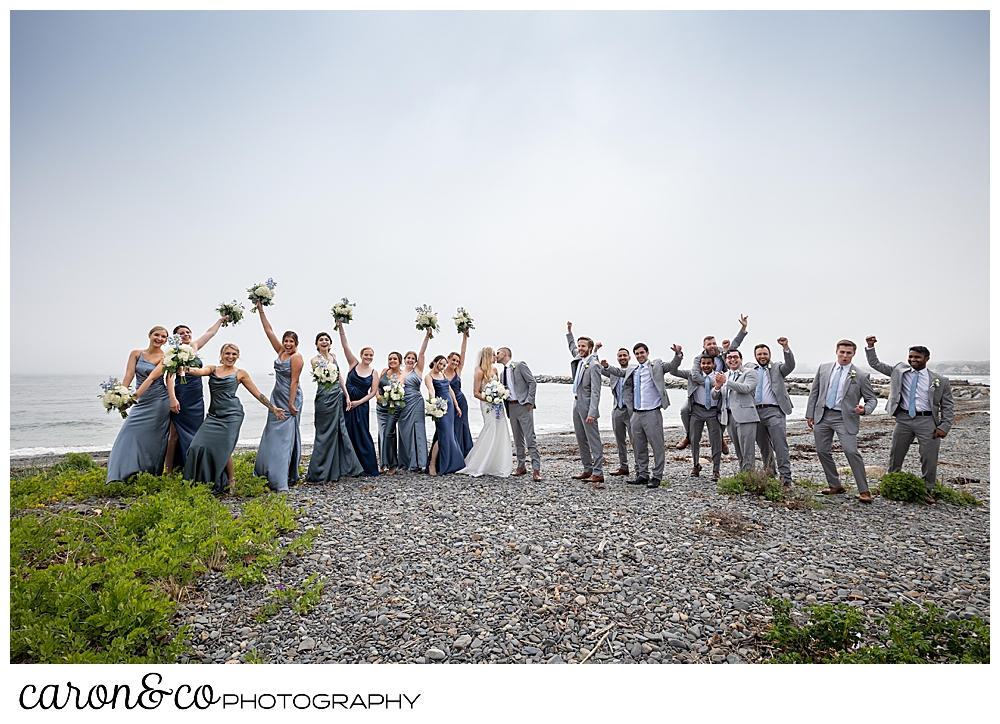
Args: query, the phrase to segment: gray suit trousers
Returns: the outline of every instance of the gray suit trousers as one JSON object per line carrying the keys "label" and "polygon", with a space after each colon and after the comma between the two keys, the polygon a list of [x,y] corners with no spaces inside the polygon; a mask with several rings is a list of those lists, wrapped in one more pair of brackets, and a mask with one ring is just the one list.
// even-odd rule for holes
{"label": "gray suit trousers", "polygon": [[584,471],[594,476],[603,476],[603,446],[597,420],[590,424],[586,423],[588,409],[586,404],[580,404],[578,400],[573,409],[573,417],[574,427]]}
{"label": "gray suit trousers", "polygon": [[[651,478],[658,481],[662,480],[665,462],[664,439],[661,407],[650,410],[634,410],[631,420],[633,436],[634,457],[636,463],[637,477],[644,478]],[[649,467],[647,443],[652,447],[654,466],[651,477],[648,472]]]}
{"label": "gray suit trousers", "polygon": [[680,416],[683,429],[686,437],[690,440],[691,436],[690,432],[691,424],[690,398],[686,398],[684,403],[680,411]]}
{"label": "gray suit trousers", "polygon": [[921,469],[921,476],[925,480],[929,493],[932,493],[936,479],[936,474],[941,438],[934,438],[935,425],[931,416],[919,416],[912,419],[905,412],[895,416],[896,423],[891,438],[889,467],[887,472],[896,472],[901,471],[905,457],[914,438],[918,440]]}
{"label": "gray suit trousers", "polygon": [[691,412],[691,428],[689,439],[691,444],[693,464],[700,465],[700,443],[703,430],[706,424],[708,425],[710,445],[712,453],[713,471],[719,471],[721,466],[722,444],[722,431],[719,419],[718,408],[705,409],[703,405],[693,404]]}
{"label": "gray suit trousers", "polygon": [[786,416],[778,407],[762,407],[757,409],[760,420],[757,429],[756,441],[761,453],[762,464],[765,470],[770,470],[777,473],[779,478],[782,482],[792,482],[790,463],[790,456],[786,430]]}
{"label": "gray suit trousers", "polygon": [[754,422],[740,423],[735,421],[730,413],[727,428],[732,444],[738,460],[740,472],[750,472],[754,470],[755,464],[755,446],[758,423]]}
{"label": "gray suit trousers", "polygon": [[821,462],[828,485],[833,488],[841,486],[837,468],[834,462],[832,449],[834,433],[836,433],[855,479],[859,493],[869,492],[863,459],[858,449],[856,434],[847,433],[843,420],[842,412],[828,409],[823,411],[823,418],[814,424],[814,435],[816,450]]}
{"label": "gray suit trousers", "polygon": [[525,405],[517,402],[511,402],[507,404],[508,416],[510,421],[512,436],[514,440],[516,455],[519,468],[526,468],[526,447],[530,453],[533,470],[540,471],[540,457],[536,441],[533,422],[533,410],[528,410]]}
{"label": "gray suit trousers", "polygon": [[622,469],[628,469],[628,456],[626,444],[626,436],[634,441],[631,426],[631,418],[628,409],[615,407],[612,412],[612,426],[615,437],[619,460],[619,467]]}

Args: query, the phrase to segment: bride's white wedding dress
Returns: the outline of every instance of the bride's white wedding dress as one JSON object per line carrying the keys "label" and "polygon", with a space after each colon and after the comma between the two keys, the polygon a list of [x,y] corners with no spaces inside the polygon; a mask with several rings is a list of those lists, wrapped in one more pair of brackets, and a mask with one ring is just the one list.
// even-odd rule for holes
{"label": "bride's white wedding dress", "polygon": [[480,405],[483,418],[483,426],[473,447],[465,459],[466,467],[458,472],[476,477],[484,475],[491,475],[499,477],[507,477],[512,473],[513,462],[512,441],[505,405],[499,405],[499,411],[480,400]]}

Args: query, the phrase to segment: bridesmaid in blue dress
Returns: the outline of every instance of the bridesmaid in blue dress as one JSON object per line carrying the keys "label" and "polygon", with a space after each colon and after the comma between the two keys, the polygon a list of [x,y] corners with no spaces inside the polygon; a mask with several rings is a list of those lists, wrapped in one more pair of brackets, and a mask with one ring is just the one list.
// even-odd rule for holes
{"label": "bridesmaid in blue dress", "polygon": [[275,382],[270,401],[273,407],[289,410],[290,416],[283,420],[270,411],[259,445],[253,474],[266,478],[270,489],[277,492],[287,492],[289,485],[298,482],[301,451],[300,412],[303,402],[303,393],[299,384],[300,374],[304,364],[301,355],[297,352],[298,336],[294,331],[286,331],[279,342],[265,313],[263,305],[258,302],[257,309],[265,332],[278,357],[274,362]]}
{"label": "bridesmaid in blue dress", "polygon": [[[322,483],[338,481],[341,476],[351,477],[360,475],[363,470],[350,439],[345,419],[345,401],[348,397],[344,374],[338,374],[337,382],[328,388],[318,384],[314,403],[316,432],[310,462],[305,481]],[[331,353],[332,339],[328,333],[322,332],[316,336],[316,346],[318,353],[310,362],[314,369],[323,359],[331,367],[340,372],[335,355]]]}
{"label": "bridesmaid in blue dress", "polygon": [[389,353],[387,360],[387,368],[383,370],[379,378],[379,391],[376,400],[376,414],[378,426],[378,443],[381,472],[388,475],[394,474],[399,466],[398,459],[398,447],[397,426],[401,410],[395,406],[383,405],[379,400],[384,390],[393,380],[402,385],[405,381],[405,376],[401,368],[402,362],[402,355],[395,351]]}
{"label": "bridesmaid in blue dress", "polygon": [[166,328],[157,325],[149,333],[149,345],[145,350],[134,349],[130,354],[123,382],[128,387],[134,379],[138,385],[135,394],[136,400],[129,409],[128,417],[123,422],[108,459],[107,482],[124,481],[141,472],[148,472],[158,476],[163,470],[171,408],[178,405],[172,393],[164,383],[162,363],[164,354],[161,348],[168,336]]}
{"label": "bridesmaid in blue dress", "polygon": [[354,355],[348,344],[344,324],[339,324],[340,339],[345,356],[350,368],[346,378],[347,408],[345,415],[346,426],[357,457],[363,468],[362,476],[379,476],[379,469],[374,442],[371,436],[369,424],[369,402],[378,392],[378,383],[372,363],[375,351],[370,347],[361,348],[361,361]]}
{"label": "bridesmaid in blue dress", "polygon": [[461,375],[466,357],[467,342],[469,334],[467,330],[462,336],[461,352],[451,352],[448,357],[448,364],[444,372],[445,377],[450,382],[460,415],[455,422],[455,432],[456,442],[464,457],[473,449],[473,440],[470,427],[468,411],[468,402],[462,390]]}
{"label": "bridesmaid in blue dress", "polygon": [[448,410],[445,415],[435,420],[436,431],[430,454],[429,470],[430,476],[443,475],[459,471],[465,467],[464,456],[455,439],[455,427],[456,415],[461,417],[461,412],[457,407],[457,402],[450,383],[443,373],[449,361],[442,355],[438,355],[431,363],[431,370],[424,379],[431,395],[447,400]]}
{"label": "bridesmaid in blue dress", "polygon": [[[170,475],[175,467],[184,467],[187,449],[205,417],[203,384],[200,376],[186,376],[187,384],[181,384],[180,380],[173,380],[175,396],[180,404],[180,412],[171,412],[171,418],[164,469],[164,474]],[[194,341],[191,329],[185,325],[177,325],[172,333],[179,336],[182,344],[189,345],[198,353],[216,334],[225,320],[229,318],[220,318],[198,339]],[[202,367],[200,356],[199,363],[194,367]]]}
{"label": "bridesmaid in blue dress", "polygon": [[426,472],[428,451],[425,422],[424,398],[421,389],[426,350],[431,332],[427,329],[419,353],[409,350],[404,357],[405,372],[404,383],[404,398],[405,406],[399,414],[397,426],[398,457],[400,469],[416,472]]}
{"label": "bridesmaid in blue dress", "polygon": [[246,372],[235,367],[240,351],[236,345],[228,343],[223,345],[220,354],[220,365],[214,365],[188,370],[187,375],[196,377],[209,376],[210,405],[208,415],[198,430],[185,454],[184,479],[212,484],[214,493],[218,496],[229,491],[235,476],[232,455],[237,443],[244,414],[242,405],[236,394],[240,383],[280,420],[286,419],[285,411],[274,407],[254,384]]}

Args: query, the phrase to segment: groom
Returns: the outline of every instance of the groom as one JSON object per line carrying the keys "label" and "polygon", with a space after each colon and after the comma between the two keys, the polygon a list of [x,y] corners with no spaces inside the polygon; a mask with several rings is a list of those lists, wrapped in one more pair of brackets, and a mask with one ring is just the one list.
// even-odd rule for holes
{"label": "groom", "polygon": [[501,347],[497,350],[496,359],[503,367],[501,382],[509,392],[509,399],[505,402],[514,440],[518,466],[512,474],[517,476],[526,474],[526,447],[531,456],[534,482],[541,481],[540,468],[540,459],[534,431],[533,412],[536,389],[536,382],[527,364],[521,361],[513,361],[510,349],[506,347]]}

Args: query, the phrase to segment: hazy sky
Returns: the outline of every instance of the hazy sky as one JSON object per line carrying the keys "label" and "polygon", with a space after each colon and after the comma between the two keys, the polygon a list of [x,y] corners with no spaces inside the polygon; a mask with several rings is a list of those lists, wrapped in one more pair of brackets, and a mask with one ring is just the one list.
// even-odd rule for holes
{"label": "hazy sky", "polygon": [[[925,344],[936,360],[989,358],[989,17],[987,12],[90,12],[14,12],[11,17],[11,298],[12,372],[122,374],[129,349],[144,346],[150,326],[186,323],[199,333],[214,320],[213,307],[271,275],[280,285],[271,317],[276,328],[298,330],[307,354],[316,331],[332,329],[329,307],[344,295],[359,304],[349,332],[356,349],[371,344],[381,365],[390,350],[416,347],[415,305],[431,303],[446,325],[431,353],[458,347],[450,317],[461,304],[477,320],[470,347],[508,345],[537,372],[566,374],[565,321],[613,348],[643,340],[661,357],[675,341],[693,354],[705,334],[732,336],[740,312],[750,315],[749,345],[787,335],[803,366],[831,359],[836,339],[878,333],[884,359],[903,360],[907,344]],[[206,351],[213,358],[223,340],[242,346],[244,367],[266,370],[273,355],[254,316],[222,333]]]}

